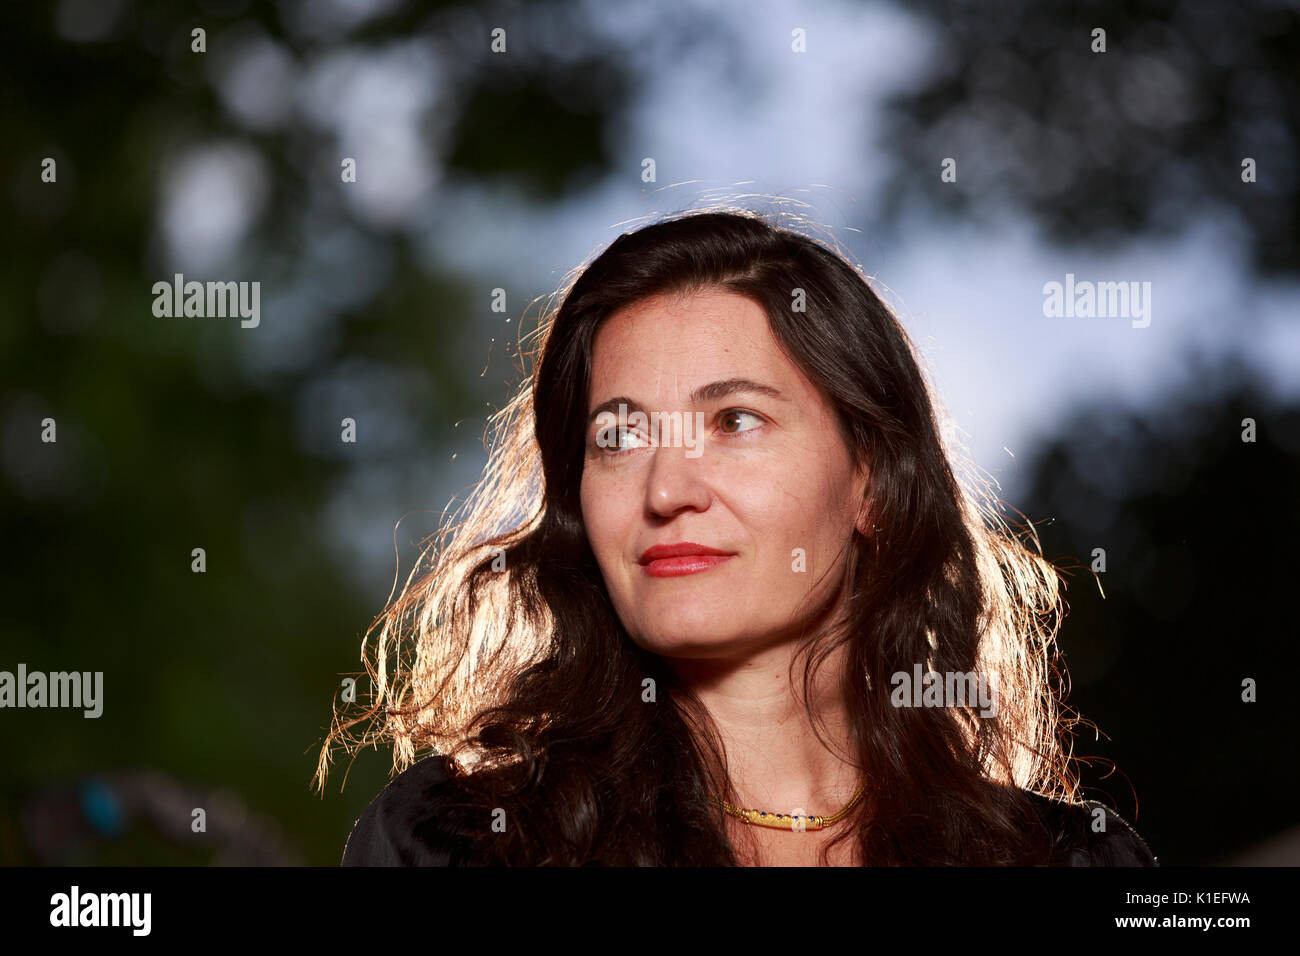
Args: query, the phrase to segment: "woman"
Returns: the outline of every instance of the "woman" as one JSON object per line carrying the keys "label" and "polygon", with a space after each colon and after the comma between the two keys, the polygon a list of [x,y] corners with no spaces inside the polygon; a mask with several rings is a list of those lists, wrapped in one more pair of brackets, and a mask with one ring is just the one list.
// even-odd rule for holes
{"label": "woman", "polygon": [[[391,740],[400,774],[361,816],[346,848],[344,864],[878,865],[1103,864],[1156,865],[1144,842],[1112,811],[1076,800],[1078,784],[1063,753],[1053,640],[1061,618],[1056,573],[957,481],[937,428],[931,398],[906,333],[856,269],[821,243],[747,211],[718,209],[679,216],[620,236],[577,276],[538,330],[536,371],[498,419],[487,471],[457,526],[446,530],[379,621],[373,655],[362,654],[376,691],[361,715],[334,723],[317,775],[323,784],[331,742]],[[348,731],[360,721],[372,726],[359,740]],[[434,754],[411,765],[418,748]]]}

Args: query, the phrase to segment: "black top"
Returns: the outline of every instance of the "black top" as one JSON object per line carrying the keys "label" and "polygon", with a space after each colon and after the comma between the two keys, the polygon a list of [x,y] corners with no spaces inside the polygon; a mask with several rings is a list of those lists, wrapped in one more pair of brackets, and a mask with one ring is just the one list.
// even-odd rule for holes
{"label": "black top", "polygon": [[[458,848],[437,825],[438,808],[446,798],[445,786],[451,778],[443,757],[435,754],[419,761],[394,779],[372,802],[357,821],[345,847],[342,866],[453,866],[459,864]],[[1117,814],[1094,800],[1070,805],[1035,793],[1045,821],[1065,834],[1071,847],[1063,864],[1071,866],[1159,866],[1158,860],[1135,830]],[[1094,810],[1099,807],[1104,811],[1106,823],[1103,832],[1093,831]]]}

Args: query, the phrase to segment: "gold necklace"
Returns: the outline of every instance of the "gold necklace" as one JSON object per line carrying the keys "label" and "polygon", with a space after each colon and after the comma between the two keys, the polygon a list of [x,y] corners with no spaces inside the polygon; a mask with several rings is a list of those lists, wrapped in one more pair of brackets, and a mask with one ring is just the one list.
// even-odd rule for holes
{"label": "gold necklace", "polygon": [[823,816],[807,814],[783,814],[760,810],[735,808],[722,800],[714,800],[720,803],[725,812],[745,823],[783,829],[799,829],[799,821],[804,821],[803,828],[807,830],[816,830],[828,827],[842,819],[860,798],[865,790],[866,784],[865,780],[848,803],[837,812],[829,816]]}

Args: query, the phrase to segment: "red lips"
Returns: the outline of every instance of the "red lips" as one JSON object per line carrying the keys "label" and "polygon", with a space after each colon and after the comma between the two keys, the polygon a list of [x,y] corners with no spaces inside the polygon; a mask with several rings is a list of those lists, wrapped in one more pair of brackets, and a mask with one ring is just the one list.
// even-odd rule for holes
{"label": "red lips", "polygon": [[712,548],[691,542],[652,546],[639,557],[639,564],[646,565],[653,561],[663,559],[697,555],[714,556],[729,556],[735,553]]}
{"label": "red lips", "polygon": [[690,542],[683,542],[678,544],[657,545],[648,549],[641,555],[640,563],[648,577],[665,578],[696,574],[714,568],[728,560],[736,554]]}

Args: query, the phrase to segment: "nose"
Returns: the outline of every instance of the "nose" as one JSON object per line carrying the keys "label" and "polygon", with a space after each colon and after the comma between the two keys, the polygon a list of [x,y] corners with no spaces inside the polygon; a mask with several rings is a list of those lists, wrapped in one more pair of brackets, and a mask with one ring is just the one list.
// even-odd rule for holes
{"label": "nose", "polygon": [[650,513],[667,518],[687,509],[703,511],[710,506],[712,494],[700,470],[706,456],[688,457],[689,448],[661,445],[653,449],[653,459],[646,473],[645,504]]}

